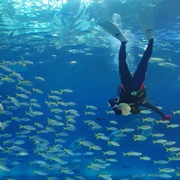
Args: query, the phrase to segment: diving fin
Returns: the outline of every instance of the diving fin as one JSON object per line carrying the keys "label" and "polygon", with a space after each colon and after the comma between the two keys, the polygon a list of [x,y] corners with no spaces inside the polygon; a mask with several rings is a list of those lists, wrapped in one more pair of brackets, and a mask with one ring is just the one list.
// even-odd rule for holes
{"label": "diving fin", "polygon": [[128,42],[128,40],[123,34],[121,30],[113,23],[109,20],[107,20],[104,22],[99,24],[99,26],[100,26],[105,30],[111,34],[113,36],[122,42]]}
{"label": "diving fin", "polygon": [[137,12],[136,14],[141,28],[148,40],[152,39],[153,37],[154,39],[154,19],[153,14],[151,8],[147,7],[149,8],[146,8],[142,10]]}

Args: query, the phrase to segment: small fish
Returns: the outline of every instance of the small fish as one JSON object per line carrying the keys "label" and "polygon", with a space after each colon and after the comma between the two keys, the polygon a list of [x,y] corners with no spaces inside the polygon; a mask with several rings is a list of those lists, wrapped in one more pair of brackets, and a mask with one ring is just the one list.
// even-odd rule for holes
{"label": "small fish", "polygon": [[140,129],[144,130],[148,130],[151,129],[151,126],[147,125],[143,125],[141,126],[137,126],[139,131]]}
{"label": "small fish", "polygon": [[32,90],[40,94],[43,94],[43,91],[39,89],[35,88],[32,88]]}
{"label": "small fish", "polygon": [[115,127],[106,127],[106,130],[108,131],[111,130],[109,131],[114,131],[119,130]]}
{"label": "small fish", "polygon": [[166,136],[164,134],[160,133],[155,133],[157,134],[152,134],[152,137],[161,137]]}
{"label": "small fish", "polygon": [[99,174],[98,178],[99,177],[100,177],[106,180],[112,180],[111,175],[107,175]]}
{"label": "small fish", "polygon": [[103,134],[104,135],[95,134],[96,138],[96,139],[109,140],[109,137],[108,137]]}
{"label": "small fish", "polygon": [[105,118],[97,117],[96,119],[102,121],[100,120],[105,120]]}
{"label": "small fish", "polygon": [[147,138],[145,136],[141,135],[134,135],[134,141],[145,141]]}
{"label": "small fish", "polygon": [[73,124],[69,124],[67,123],[66,127],[62,128],[65,130],[73,131],[77,129],[76,128]]}
{"label": "small fish", "polygon": [[179,67],[179,66],[173,63],[165,62],[161,62],[163,63],[159,63],[158,65],[170,68],[174,69]]}
{"label": "small fish", "polygon": [[46,172],[38,170],[34,170],[34,174],[37,174],[43,176],[47,176],[48,174]]}
{"label": "small fish", "polygon": [[[4,133],[6,134],[0,134],[0,138],[3,137],[8,137],[6,138],[12,137],[12,135],[8,133]],[[1,146],[0,145],[0,147],[1,147]]]}
{"label": "small fish", "polygon": [[[54,115],[54,117],[58,120],[62,120],[62,117],[58,115]],[[68,118],[67,115],[66,118]]]}
{"label": "small fish", "polygon": [[62,94],[64,92],[68,93],[72,93],[73,91],[70,89],[61,89]]}
{"label": "small fish", "polygon": [[142,121],[145,122],[152,122],[156,120],[153,118],[142,118]]}
{"label": "small fish", "polygon": [[8,75],[11,77],[15,77],[19,79],[19,80],[23,80],[25,79],[21,76],[22,75],[14,71],[10,74]]}
{"label": "small fish", "polygon": [[15,81],[15,80],[7,76],[6,77],[2,78],[4,77],[1,77],[1,81],[5,81],[10,83],[14,83]]}
{"label": "small fish", "polygon": [[86,109],[87,108],[94,110],[97,110],[97,107],[90,105],[86,105]]}
{"label": "small fish", "polygon": [[17,140],[12,144],[21,145],[25,143],[25,141],[23,140]]}
{"label": "small fish", "polygon": [[103,149],[101,147],[96,145],[91,145],[93,146],[89,146],[89,150],[90,149],[96,150],[99,151]]}
{"label": "small fish", "polygon": [[35,130],[37,129],[33,127],[34,126],[28,125],[23,125],[25,126],[20,125],[20,129],[23,128],[30,131]]}
{"label": "small fish", "polygon": [[153,144],[160,143],[158,144],[163,144],[167,142],[167,140],[163,139],[159,139],[154,141],[153,140]]}
{"label": "small fish", "polygon": [[132,128],[124,128],[126,129],[121,129],[121,132],[128,132],[129,133],[134,131],[134,129]]}
{"label": "small fish", "polygon": [[106,114],[114,114],[116,113],[112,110],[110,111],[106,111]]}
{"label": "small fish", "polygon": [[176,110],[178,111],[172,111],[173,115],[178,114],[180,114],[180,110]]}
{"label": "small fish", "polygon": [[7,66],[11,66],[15,65],[14,62],[10,61],[1,60],[3,61],[3,65]]}
{"label": "small fish", "polygon": [[140,160],[150,161],[152,159],[150,157],[146,156],[140,156]]}
{"label": "small fish", "polygon": [[10,171],[10,169],[6,166],[4,164],[0,164],[0,170],[3,171]]}
{"label": "small fish", "polygon": [[20,107],[20,104],[18,100],[14,97],[12,97],[8,95],[8,98],[6,99],[10,99],[13,104],[18,107]]}
{"label": "small fish", "polygon": [[150,114],[152,112],[149,110],[141,110],[140,113],[145,114]]}
{"label": "small fish", "polygon": [[33,111],[32,114],[39,116],[43,115],[45,113],[38,111]]}
{"label": "small fish", "polygon": [[[70,174],[74,174],[74,172],[70,170],[65,168],[66,169],[61,169],[61,173]],[[47,174],[47,173],[46,172],[46,174]]]}
{"label": "small fish", "polygon": [[31,162],[30,161],[30,165],[34,164],[38,164],[42,166],[47,164],[45,163],[47,162],[40,160],[35,160]]}
{"label": "small fish", "polygon": [[64,150],[68,155],[73,156],[75,155],[74,152],[68,149],[64,148]]}
{"label": "small fish", "polygon": [[117,153],[114,151],[107,151],[102,153],[104,154],[102,155],[115,155]]}
{"label": "small fish", "polygon": [[159,62],[157,63],[165,61],[165,59],[156,57],[152,58],[150,58],[149,62]]}
{"label": "small fish", "polygon": [[12,72],[12,71],[9,67],[1,65],[0,64],[0,69],[1,67],[4,71],[8,72]]}
{"label": "small fish", "polygon": [[31,61],[27,60],[23,60],[23,63],[29,65],[35,64]]}
{"label": "small fish", "polygon": [[168,125],[167,123],[167,128],[176,128],[180,126],[179,124],[172,124]]}
{"label": "small fish", "polygon": [[75,106],[77,104],[74,102],[68,102],[67,105],[70,106]]}
{"label": "small fish", "polygon": [[166,124],[171,122],[168,120],[157,120],[155,121],[157,124],[161,123],[162,124]]}
{"label": "small fish", "polygon": [[35,121],[34,126],[36,126],[40,128],[44,128],[45,127],[41,124],[36,122]]}
{"label": "small fish", "polygon": [[68,136],[68,134],[64,132],[60,132],[62,133],[56,134],[56,136],[64,136],[62,137]]}
{"label": "small fish", "polygon": [[46,80],[44,78],[39,76],[35,76],[36,81],[37,80],[44,81]]}
{"label": "small fish", "polygon": [[25,81],[18,80],[19,83],[17,84],[20,85],[21,84],[25,86],[33,86],[33,83],[31,81],[25,80],[27,81],[23,80]]}
{"label": "small fish", "polygon": [[58,96],[52,95],[53,96],[49,95],[48,94],[48,98],[50,98],[54,100],[58,100],[57,101],[62,99]]}
{"label": "small fish", "polygon": [[87,115],[96,115],[96,113],[90,111],[88,112],[84,112],[86,116]]}
{"label": "small fish", "polygon": [[41,106],[41,105],[37,103],[33,103],[33,101],[30,105],[35,107],[40,108]]}
{"label": "small fish", "polygon": [[123,153],[123,156],[127,156],[125,155],[132,156],[141,156],[143,154],[140,152],[132,151],[128,151],[130,152]]}
{"label": "small fish", "polygon": [[31,103],[36,103],[38,100],[34,98],[33,98],[31,99],[30,100]]}
{"label": "small fish", "polygon": [[110,120],[110,124],[114,124],[114,125],[118,124],[116,121],[112,120]]}
{"label": "small fish", "polygon": [[154,159],[154,164],[168,164],[169,162],[165,160],[161,160],[155,161]]}
{"label": "small fish", "polygon": [[117,159],[111,158],[106,158],[106,161],[109,162],[117,162]]}
{"label": "small fish", "polygon": [[22,102],[21,101],[20,106],[28,106],[31,105],[27,102]]}
{"label": "small fish", "polygon": [[95,161],[100,163],[105,164],[107,162],[103,159],[95,158]]}
{"label": "small fish", "polygon": [[170,173],[174,172],[176,170],[172,168],[166,168],[160,169],[159,167],[159,170],[160,174],[161,172]]}
{"label": "small fish", "polygon": [[83,153],[83,155],[88,156],[90,156],[94,154],[94,152],[89,152],[91,151]]}
{"label": "small fish", "polygon": [[17,152],[16,156],[27,156],[29,154],[26,152],[22,151],[18,153]]}
{"label": "small fish", "polygon": [[0,113],[3,113],[4,112],[4,108],[3,104],[0,103]]}
{"label": "small fish", "polygon": [[166,152],[170,151],[175,152],[180,151],[180,148],[178,147],[169,147],[171,148],[166,148]]}
{"label": "small fish", "polygon": [[60,95],[62,94],[62,92],[55,90],[51,90],[51,94],[55,94]]}
{"label": "small fish", "polygon": [[21,92],[25,92],[28,91],[24,88],[19,86],[16,86],[16,89],[20,90]]}
{"label": "small fish", "polygon": [[[173,156],[175,157],[168,157],[168,161],[180,161],[180,157],[176,156],[177,157]],[[176,154],[177,154],[177,153],[176,152]]]}
{"label": "small fish", "polygon": [[30,98],[28,96],[24,94],[20,94],[16,93],[16,97],[20,97],[26,99]]}
{"label": "small fish", "polygon": [[158,176],[159,178],[168,179],[172,178],[172,176],[168,174],[164,173],[163,174],[159,174]]}
{"label": "small fish", "polygon": [[58,108],[53,108],[52,110],[51,108],[51,113],[53,113],[58,114],[63,112],[63,110]]}
{"label": "small fish", "polygon": [[108,141],[108,145],[119,146],[121,145],[115,141]]}
{"label": "small fish", "polygon": [[177,141],[167,141],[167,142],[162,145],[165,146],[171,146],[177,143],[175,142]]}
{"label": "small fish", "polygon": [[2,122],[0,122],[0,127],[3,132],[6,127],[7,126],[6,123]]}

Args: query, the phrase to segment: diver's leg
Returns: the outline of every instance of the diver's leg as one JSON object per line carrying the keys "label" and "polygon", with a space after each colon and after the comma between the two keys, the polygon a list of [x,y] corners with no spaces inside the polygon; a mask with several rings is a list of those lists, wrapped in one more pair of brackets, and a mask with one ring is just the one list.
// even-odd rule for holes
{"label": "diver's leg", "polygon": [[147,47],[139,64],[137,68],[133,77],[133,88],[135,91],[139,90],[144,82],[146,73],[147,72],[147,68],[148,62],[151,56],[153,48],[153,45],[154,39],[150,39],[149,42],[148,46]]}
{"label": "diver's leg", "polygon": [[120,47],[119,56],[119,73],[121,80],[121,82],[124,86],[125,90],[129,91],[130,89],[131,91],[132,83],[132,76],[129,70],[128,66],[126,62],[126,42],[122,42]]}

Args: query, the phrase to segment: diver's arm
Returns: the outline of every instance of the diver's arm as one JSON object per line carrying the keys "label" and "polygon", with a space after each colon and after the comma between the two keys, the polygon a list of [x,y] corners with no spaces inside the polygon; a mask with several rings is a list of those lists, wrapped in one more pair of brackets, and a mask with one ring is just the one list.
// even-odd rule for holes
{"label": "diver's arm", "polygon": [[161,116],[163,120],[170,120],[172,117],[170,115],[166,115],[162,113],[163,112],[159,110],[161,109],[159,109],[148,102],[146,102],[142,105],[148,108],[149,109],[153,110],[154,111]]}
{"label": "diver's arm", "polygon": [[121,114],[121,110],[118,109],[117,98],[113,99],[109,99],[109,103],[111,106],[116,115],[120,115]]}

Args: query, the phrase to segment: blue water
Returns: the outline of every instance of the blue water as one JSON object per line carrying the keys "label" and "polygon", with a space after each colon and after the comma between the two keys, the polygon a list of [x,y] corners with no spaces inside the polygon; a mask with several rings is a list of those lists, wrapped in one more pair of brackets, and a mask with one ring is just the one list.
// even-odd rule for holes
{"label": "blue water", "polygon": [[[0,23],[1,29],[0,44],[1,104],[4,109],[0,108],[1,112],[0,137],[0,180],[26,180],[30,179],[39,180],[104,179],[108,180],[147,179],[179,179],[180,173],[179,159],[180,155],[179,126],[179,115],[171,112],[179,110],[180,85],[179,54],[180,24],[179,1],[158,0],[148,1],[136,0],[103,0],[99,1],[71,0],[54,2],[50,1],[23,0],[19,1],[1,1],[0,8]],[[100,28],[97,24],[109,19],[116,23],[123,31],[129,40],[127,44],[128,64],[131,71],[135,70],[140,60],[139,55],[143,53],[147,42],[135,16],[136,11],[147,7],[151,8],[154,16],[155,32],[155,40],[152,58],[156,57],[156,62],[149,61],[147,77],[145,81],[149,102],[162,108],[163,113],[173,116],[168,125],[178,125],[174,128],[165,124],[153,122],[154,123],[143,122],[142,118],[153,118],[159,122],[162,118],[153,111],[149,114],[140,113],[139,115],[119,116],[110,113],[111,109],[108,105],[108,100],[117,96],[117,88],[120,83],[118,72],[117,58],[120,42]],[[11,75],[13,71],[20,74],[23,80],[32,82],[33,86],[27,86],[19,83],[17,77]],[[22,136],[17,135],[26,128],[20,128],[20,125],[25,127],[29,125],[35,128]],[[22,102],[30,103],[34,98],[41,107],[39,108],[32,105],[22,106]],[[168,146],[161,143],[152,143],[160,139],[176,143]],[[44,114],[31,117],[25,113],[35,111],[41,112]],[[62,126],[53,125],[48,122],[48,118],[61,122]],[[138,130],[138,126],[147,125],[151,126],[151,130]],[[72,109],[77,111],[78,115],[72,117],[72,121],[68,121],[67,115],[73,115]],[[118,143],[118,146],[108,145],[107,141],[99,137],[109,138],[109,141]],[[134,135],[142,135],[147,139],[134,141]],[[90,145],[82,145],[82,143],[89,143],[93,146],[98,146],[99,150],[90,149]],[[137,156],[130,154],[123,157],[123,153],[132,152],[142,153]],[[54,95],[61,98],[58,105],[57,100],[48,97]],[[50,103],[57,103],[57,107],[48,107],[46,101]],[[154,164],[159,160],[165,160],[168,164]],[[44,94],[35,93],[32,88],[40,89]],[[164,137],[153,137],[152,134],[163,133]],[[8,96],[16,98],[19,104],[14,105],[14,100],[8,98]],[[97,110],[86,108],[86,105],[96,106]],[[126,128],[132,128],[133,132],[121,132]],[[26,94],[28,98],[17,97],[17,94]],[[26,92],[19,91],[16,86],[25,88]],[[51,110],[57,108],[62,112],[57,114]],[[113,151],[115,155],[103,154],[108,151]],[[165,148],[177,147],[177,152]],[[51,94],[52,90],[57,91],[63,94]],[[16,82],[6,82],[7,78],[11,78]],[[42,77],[45,81],[37,80],[35,76]],[[96,115],[86,115],[85,112],[92,112]],[[68,136],[56,136],[63,132]],[[18,144],[18,140],[25,140],[23,144]],[[12,72],[8,72],[4,67],[8,67]],[[40,123],[43,127],[38,127],[35,123]],[[117,128],[113,130],[106,130],[110,127]],[[162,58],[162,62],[158,62],[157,58]],[[76,105],[70,107],[70,101]],[[113,158],[114,162],[110,162],[108,158]],[[10,66],[7,61],[15,63]],[[69,103],[66,107],[60,104]],[[54,115],[58,115],[61,119],[57,119]],[[24,122],[22,118],[30,118]],[[112,120],[118,124],[110,124]],[[71,92],[61,92],[65,89]],[[146,156],[145,160],[139,159]],[[13,116],[18,119],[13,120]],[[171,64],[162,64],[167,62]]]}

